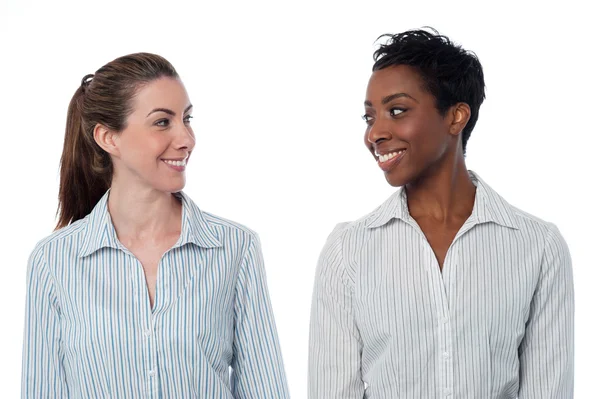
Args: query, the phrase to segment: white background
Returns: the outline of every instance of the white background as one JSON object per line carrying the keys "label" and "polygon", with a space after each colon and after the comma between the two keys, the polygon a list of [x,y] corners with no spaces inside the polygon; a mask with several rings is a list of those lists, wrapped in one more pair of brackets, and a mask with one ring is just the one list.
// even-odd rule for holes
{"label": "white background", "polygon": [[364,123],[360,117],[377,36],[430,25],[478,55],[484,68],[488,94],[468,147],[467,165],[514,205],[558,225],[572,252],[576,290],[576,398],[592,398],[597,390],[597,360],[600,356],[598,319],[600,264],[598,259],[599,231],[598,200],[599,100],[596,15],[585,2],[512,2],[416,1],[228,1],[195,2],[104,1],[94,3],[2,0],[0,7],[1,206],[0,349],[0,397],[9,399],[19,395],[26,261],[36,242],[53,231],[57,204],[58,174],[67,105],[82,77],[118,56],[139,51],[155,52],[168,58],[177,67],[195,107],[193,124],[198,140],[188,171],[187,193],[204,209],[242,223],[259,232],[262,241],[271,293],[292,396],[305,398],[309,312],[315,264],[326,237],[337,222],[355,219],[371,211],[393,191],[363,146]]}

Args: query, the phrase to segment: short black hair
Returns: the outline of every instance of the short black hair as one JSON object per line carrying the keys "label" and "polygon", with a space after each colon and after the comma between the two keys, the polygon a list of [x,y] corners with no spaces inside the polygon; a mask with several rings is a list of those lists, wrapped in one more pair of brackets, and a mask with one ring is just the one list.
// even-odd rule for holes
{"label": "short black hair", "polygon": [[463,130],[462,140],[463,144],[463,153],[466,154],[466,144],[477,121],[480,106],[485,98],[485,85],[482,67],[477,57],[473,52],[465,50],[460,46],[451,42],[449,38],[440,34],[435,29],[429,27],[425,29],[411,30],[396,34],[386,34],[378,38],[387,37],[387,41],[376,50],[373,55],[374,60],[373,71],[396,65],[407,65],[416,69],[424,81],[425,89],[436,98],[436,106],[439,112],[444,116],[450,107],[460,102],[468,104],[471,110],[470,119]]}

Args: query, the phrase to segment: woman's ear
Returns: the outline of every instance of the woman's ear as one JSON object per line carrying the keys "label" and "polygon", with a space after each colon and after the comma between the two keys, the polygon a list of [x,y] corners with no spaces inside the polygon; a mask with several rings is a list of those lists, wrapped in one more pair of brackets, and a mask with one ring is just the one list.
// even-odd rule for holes
{"label": "woman's ear", "polygon": [[98,123],[94,128],[93,135],[95,142],[105,151],[111,155],[119,158],[120,152],[117,143],[117,133]]}
{"label": "woman's ear", "polygon": [[462,102],[453,106],[450,111],[452,118],[450,126],[450,133],[454,135],[459,135],[463,130],[470,118],[471,114],[470,108],[468,104]]}

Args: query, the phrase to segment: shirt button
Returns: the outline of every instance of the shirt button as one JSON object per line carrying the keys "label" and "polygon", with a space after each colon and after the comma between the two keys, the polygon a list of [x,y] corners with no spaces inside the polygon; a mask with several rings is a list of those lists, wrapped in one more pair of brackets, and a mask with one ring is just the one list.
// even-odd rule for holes
{"label": "shirt button", "polygon": [[448,317],[442,317],[441,322],[443,324],[447,324],[449,320]]}
{"label": "shirt button", "polygon": [[151,335],[151,331],[147,329],[145,330],[144,330],[143,334],[145,335],[143,336],[149,337]]}
{"label": "shirt button", "polygon": [[149,374],[150,377],[154,377],[156,375],[156,371],[154,370],[150,370],[148,374]]}
{"label": "shirt button", "polygon": [[447,396],[451,396],[452,394],[452,390],[450,389],[445,389],[444,391],[444,395]]}
{"label": "shirt button", "polygon": [[448,352],[443,352],[442,356],[443,356],[444,359],[449,359],[450,357],[450,353]]}

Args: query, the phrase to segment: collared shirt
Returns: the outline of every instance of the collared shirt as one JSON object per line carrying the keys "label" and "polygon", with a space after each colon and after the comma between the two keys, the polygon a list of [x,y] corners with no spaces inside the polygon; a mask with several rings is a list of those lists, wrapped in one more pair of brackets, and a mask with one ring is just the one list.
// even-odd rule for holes
{"label": "collared shirt", "polygon": [[477,187],[473,211],[457,234],[449,248],[441,271],[434,253],[421,229],[409,213],[405,188],[401,188],[372,213],[354,222],[338,225],[329,238],[322,252],[316,274],[312,310],[310,336],[309,399],[380,399],[487,398],[552,399],[573,398],[573,293],[571,260],[566,244],[556,227],[511,206],[472,171],[471,178]]}
{"label": "collared shirt", "polygon": [[141,262],[119,242],[107,208],[108,191],[88,216],[60,230],[38,243],[29,260],[27,284],[27,299],[23,355],[22,398],[32,399],[153,398],[173,399],[194,398],[216,399],[227,398],[269,399],[289,397],[274,320],[268,294],[260,244],[256,234],[243,226],[201,211],[183,192],[176,195],[182,200],[182,221],[180,238],[174,246],[162,256],[158,269],[154,307],[150,307],[147,285]]}

